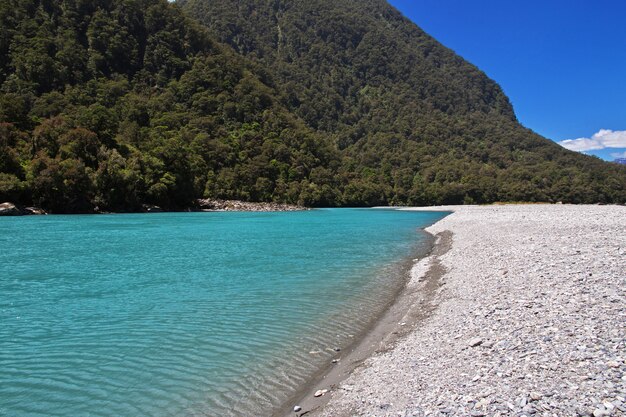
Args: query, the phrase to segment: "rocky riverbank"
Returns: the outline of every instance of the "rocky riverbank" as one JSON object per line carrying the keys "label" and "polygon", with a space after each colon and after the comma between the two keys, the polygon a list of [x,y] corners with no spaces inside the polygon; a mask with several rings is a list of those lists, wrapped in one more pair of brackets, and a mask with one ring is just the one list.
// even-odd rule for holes
{"label": "rocky riverbank", "polygon": [[259,212],[277,212],[298,211],[307,210],[307,208],[301,206],[275,203],[263,203],[247,202],[235,200],[205,199],[196,200],[198,206],[201,210],[214,211],[236,211]]}
{"label": "rocky riverbank", "polygon": [[[366,361],[341,384],[329,386],[330,403],[308,415],[329,416],[528,416],[626,416],[626,207],[613,206],[523,205],[518,206],[454,207],[433,208],[456,212],[426,230],[436,235],[452,234],[452,246],[448,252],[430,257],[419,264],[425,272],[429,265],[444,269],[432,304],[435,310],[412,322],[410,316],[425,306],[411,305],[397,330],[411,328],[407,335]],[[416,270],[408,289],[417,288],[427,275]]]}
{"label": "rocky riverbank", "polygon": [[[195,201],[194,206],[183,210],[176,210],[189,212],[198,211],[234,211],[257,212],[283,212],[308,210],[309,209],[301,206],[276,203],[265,203],[247,202],[235,200],[205,199],[200,199]],[[47,214],[43,209],[35,207],[21,207],[9,202],[0,204],[0,216],[44,215]],[[145,204],[141,208],[141,212],[148,213],[159,213],[168,211],[158,206]],[[102,211],[96,207],[92,211],[83,214],[111,214],[110,212]]]}
{"label": "rocky riverbank", "polygon": [[9,202],[5,202],[0,204],[0,216],[11,216],[34,215],[43,215],[47,214],[43,209],[35,207],[19,207],[14,204]]}

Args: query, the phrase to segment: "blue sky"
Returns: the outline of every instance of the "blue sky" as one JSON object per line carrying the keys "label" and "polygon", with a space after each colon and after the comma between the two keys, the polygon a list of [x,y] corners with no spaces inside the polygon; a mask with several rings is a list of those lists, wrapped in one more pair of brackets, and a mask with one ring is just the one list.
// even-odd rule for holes
{"label": "blue sky", "polygon": [[568,142],[568,146],[577,150],[596,148],[586,152],[612,161],[617,154],[626,153],[626,0],[527,0],[523,1],[489,0],[389,0],[400,11],[428,33],[469,61],[476,65],[499,83],[510,98],[520,121],[527,127],[555,141],[586,138],[575,142]]}

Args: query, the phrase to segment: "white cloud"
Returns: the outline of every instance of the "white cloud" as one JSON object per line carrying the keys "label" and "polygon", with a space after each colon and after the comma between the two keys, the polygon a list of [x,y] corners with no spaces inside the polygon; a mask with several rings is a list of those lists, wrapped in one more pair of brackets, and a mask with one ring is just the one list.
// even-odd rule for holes
{"label": "white cloud", "polygon": [[626,158],[626,151],[618,153],[611,153],[611,156],[615,158]]}
{"label": "white cloud", "polygon": [[598,150],[608,148],[626,148],[626,131],[615,131],[606,129],[602,129],[590,138],[582,138],[566,140],[558,142],[561,146],[571,150],[580,152],[585,151]]}

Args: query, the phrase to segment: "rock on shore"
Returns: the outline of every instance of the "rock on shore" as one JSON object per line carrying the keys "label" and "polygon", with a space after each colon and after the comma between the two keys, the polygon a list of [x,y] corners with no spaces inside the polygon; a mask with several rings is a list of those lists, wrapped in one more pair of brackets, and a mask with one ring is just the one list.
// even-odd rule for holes
{"label": "rock on shore", "polygon": [[426,230],[434,234],[450,230],[453,234],[453,246],[439,260],[447,270],[437,296],[438,307],[430,317],[416,324],[415,329],[388,351],[371,358],[336,389],[329,404],[313,415],[345,416],[626,416],[626,207],[615,206],[521,205],[517,206],[445,207],[456,212]]}
{"label": "rock on shore", "polygon": [[196,200],[198,205],[202,210],[219,211],[238,211],[261,212],[276,212],[297,211],[308,210],[302,206],[274,203],[261,203],[247,202],[235,200],[205,199]]}
{"label": "rock on shore", "polygon": [[22,213],[14,204],[7,202],[0,204],[0,216],[17,216],[22,215]]}
{"label": "rock on shore", "polygon": [[43,209],[35,207],[29,207],[21,208],[10,202],[0,203],[0,216],[11,216],[34,215],[43,215],[47,214]]}

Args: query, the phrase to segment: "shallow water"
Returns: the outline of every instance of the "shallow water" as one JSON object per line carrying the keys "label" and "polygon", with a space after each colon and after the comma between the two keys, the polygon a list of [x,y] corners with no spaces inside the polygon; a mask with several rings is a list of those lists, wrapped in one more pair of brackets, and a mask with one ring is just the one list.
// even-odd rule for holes
{"label": "shallow water", "polygon": [[267,415],[333,356],[332,347],[345,345],[377,315],[402,284],[401,264],[425,245],[425,236],[418,230],[442,218],[445,214],[386,210],[331,209],[288,213],[184,213],[0,218],[0,416],[20,417],[27,416],[220,416]]}

